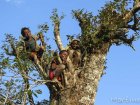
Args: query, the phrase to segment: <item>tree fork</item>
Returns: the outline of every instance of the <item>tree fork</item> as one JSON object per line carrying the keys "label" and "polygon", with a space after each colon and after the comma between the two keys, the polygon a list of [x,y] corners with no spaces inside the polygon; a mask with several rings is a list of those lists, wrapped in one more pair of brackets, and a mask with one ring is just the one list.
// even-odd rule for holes
{"label": "tree fork", "polygon": [[[101,49],[98,53],[90,55],[90,59],[86,65],[85,67],[80,68],[81,73],[77,75],[76,81],[75,85],[71,84],[69,84],[69,86],[64,89],[61,89],[61,90],[57,92],[57,99],[55,96],[55,99],[51,97],[50,99],[51,103],[50,105],[93,105],[95,103],[95,99],[98,86],[99,81],[103,73],[105,61],[106,61],[106,55],[109,47],[109,43],[106,47],[106,48]],[[55,93],[50,92],[51,95]]]}

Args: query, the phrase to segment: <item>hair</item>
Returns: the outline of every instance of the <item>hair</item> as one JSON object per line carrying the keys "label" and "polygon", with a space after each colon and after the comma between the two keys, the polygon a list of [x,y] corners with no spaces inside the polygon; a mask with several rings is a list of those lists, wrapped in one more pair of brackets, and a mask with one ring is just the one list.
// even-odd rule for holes
{"label": "hair", "polygon": [[61,50],[59,53],[59,55],[65,52],[69,53],[68,52],[67,50]]}
{"label": "hair", "polygon": [[59,64],[60,64],[59,60],[56,58],[52,60],[51,65],[54,63],[58,65]]}
{"label": "hair", "polygon": [[30,29],[26,27],[23,27],[21,30],[21,35],[24,35],[24,30],[29,30],[30,32]]}
{"label": "hair", "polygon": [[78,39],[73,39],[71,42],[75,41],[80,42],[80,40]]}
{"label": "hair", "polygon": [[70,46],[74,41],[78,41],[76,42],[80,43],[80,40],[77,39],[73,39],[70,43]]}

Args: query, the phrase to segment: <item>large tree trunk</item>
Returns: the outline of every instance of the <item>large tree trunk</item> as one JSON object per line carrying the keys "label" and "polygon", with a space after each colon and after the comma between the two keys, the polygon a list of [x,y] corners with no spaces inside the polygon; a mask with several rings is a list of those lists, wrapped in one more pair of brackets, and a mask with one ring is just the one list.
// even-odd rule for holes
{"label": "large tree trunk", "polygon": [[[97,92],[98,83],[103,73],[105,60],[106,60],[106,53],[102,53],[102,51],[99,51],[101,52],[95,54],[91,54],[89,60],[85,66],[81,68],[81,71],[77,76],[75,85],[69,84],[70,85],[66,88],[58,90],[60,91],[55,92],[56,94],[54,95],[54,90],[52,93],[52,87],[50,92],[51,96],[50,98],[51,102],[51,105],[93,105],[95,101],[96,92]],[[106,50],[105,52],[107,52]]]}

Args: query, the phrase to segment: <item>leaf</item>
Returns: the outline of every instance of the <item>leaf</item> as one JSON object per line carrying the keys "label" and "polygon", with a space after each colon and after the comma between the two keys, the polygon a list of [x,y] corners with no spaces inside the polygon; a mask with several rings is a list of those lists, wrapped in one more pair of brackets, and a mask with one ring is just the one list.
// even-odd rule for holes
{"label": "leaf", "polygon": [[33,95],[38,98],[37,94],[34,92],[32,92]]}
{"label": "leaf", "polygon": [[38,94],[42,94],[42,90],[36,90],[34,91]]}

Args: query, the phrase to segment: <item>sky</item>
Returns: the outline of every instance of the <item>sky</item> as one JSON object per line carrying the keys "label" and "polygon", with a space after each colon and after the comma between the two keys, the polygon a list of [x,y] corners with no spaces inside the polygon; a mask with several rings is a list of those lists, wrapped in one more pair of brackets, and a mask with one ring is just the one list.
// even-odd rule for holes
{"label": "sky", "polygon": [[[98,10],[109,0],[54,0],[0,0],[0,45],[5,38],[5,34],[8,33],[13,34],[17,39],[20,35],[20,32],[21,28],[26,26],[30,28],[33,34],[39,32],[38,25],[45,23],[46,21],[49,27],[49,30],[46,36],[50,38],[51,39],[47,42],[53,47],[51,48],[56,49],[56,46],[54,42],[53,32],[53,28],[52,23],[50,19],[51,13],[54,8],[58,9],[59,14],[65,13],[65,17],[62,21],[61,26],[61,30],[60,30],[63,43],[65,45],[67,44],[66,35],[73,34],[71,35],[79,34],[80,32],[80,28],[78,27],[78,23],[72,17],[71,10],[81,9],[85,8],[83,9],[93,12],[94,15],[98,15]],[[140,51],[140,40],[135,42],[134,43],[134,44],[136,51],[134,51],[130,48],[126,46],[122,45],[123,46],[112,46],[107,56],[107,64],[106,75],[103,76],[100,81],[99,84],[98,92],[97,93],[95,105],[135,105],[140,104],[140,90],[139,92],[140,86]],[[35,98],[36,100],[40,100],[45,98],[49,100],[49,94],[48,89],[44,86],[40,86],[37,88],[41,88],[43,90],[43,94],[38,97],[40,98]]]}

